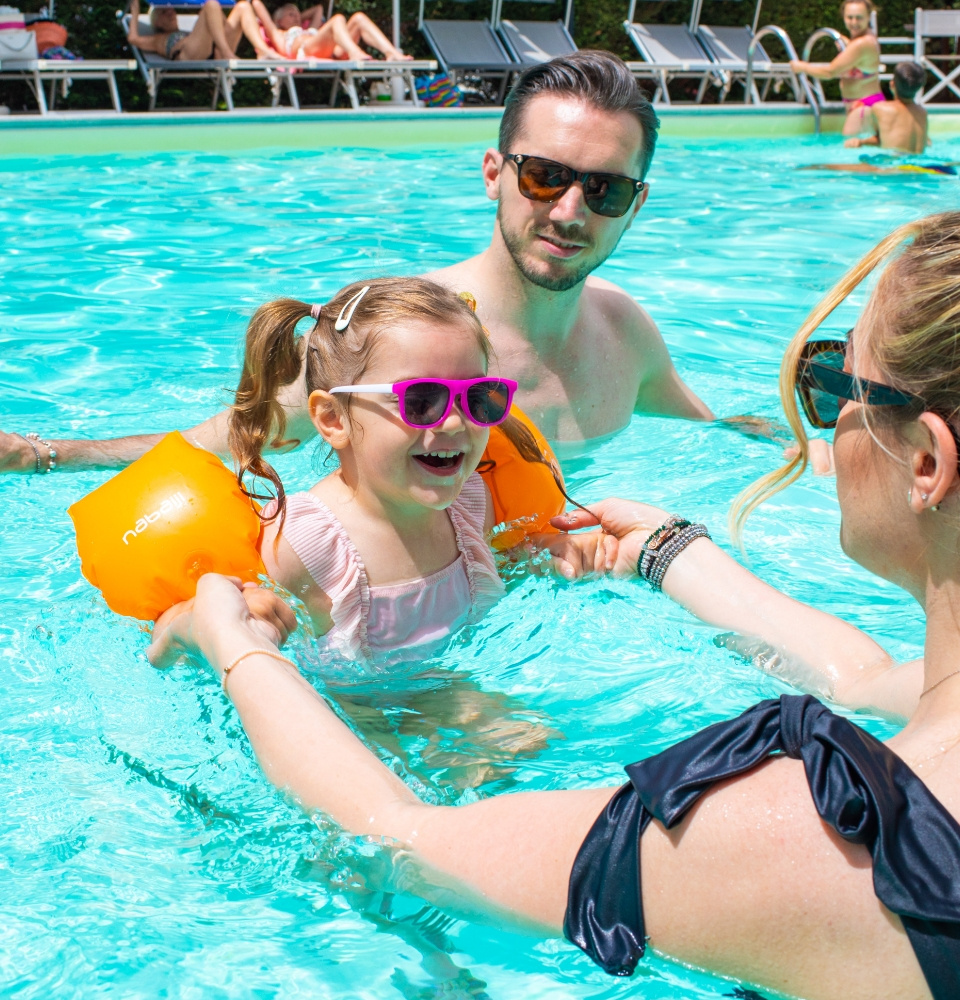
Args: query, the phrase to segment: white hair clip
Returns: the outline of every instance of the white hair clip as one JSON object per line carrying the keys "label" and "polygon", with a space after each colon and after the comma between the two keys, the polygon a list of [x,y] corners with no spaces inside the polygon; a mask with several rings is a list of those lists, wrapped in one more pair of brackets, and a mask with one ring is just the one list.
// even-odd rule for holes
{"label": "white hair clip", "polygon": [[348,327],[353,317],[355,310],[364,296],[369,290],[371,286],[364,286],[361,290],[352,297],[342,308],[334,325],[337,332],[342,332]]}

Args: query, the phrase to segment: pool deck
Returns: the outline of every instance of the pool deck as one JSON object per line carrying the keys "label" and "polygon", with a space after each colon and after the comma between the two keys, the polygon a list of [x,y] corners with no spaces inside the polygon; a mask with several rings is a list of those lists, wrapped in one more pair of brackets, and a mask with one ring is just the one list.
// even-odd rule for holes
{"label": "pool deck", "polygon": [[[235,112],[191,111],[116,114],[103,112],[0,117],[0,156],[37,156],[201,150],[223,152],[270,147],[307,150],[334,147],[424,147],[494,141],[503,109],[497,108],[428,109],[373,107],[357,111],[320,109],[300,111],[260,108],[241,109]],[[813,134],[814,119],[808,106],[779,103],[756,106],[727,104],[702,106],[678,105],[657,108],[663,136],[683,138],[764,138]],[[960,104],[928,106],[931,135],[944,137],[960,135]],[[822,132],[840,132],[843,114],[827,113],[822,116]]]}

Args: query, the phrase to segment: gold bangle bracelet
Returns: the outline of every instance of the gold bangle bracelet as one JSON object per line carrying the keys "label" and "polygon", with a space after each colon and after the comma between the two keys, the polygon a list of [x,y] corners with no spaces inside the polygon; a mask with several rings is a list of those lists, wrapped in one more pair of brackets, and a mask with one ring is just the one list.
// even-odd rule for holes
{"label": "gold bangle bracelet", "polygon": [[276,649],[262,648],[253,648],[242,653],[233,659],[224,669],[222,673],[221,682],[223,691],[227,694],[227,685],[230,672],[241,662],[248,657],[255,655],[264,655],[288,664],[297,670],[296,664],[290,659],[280,653]]}

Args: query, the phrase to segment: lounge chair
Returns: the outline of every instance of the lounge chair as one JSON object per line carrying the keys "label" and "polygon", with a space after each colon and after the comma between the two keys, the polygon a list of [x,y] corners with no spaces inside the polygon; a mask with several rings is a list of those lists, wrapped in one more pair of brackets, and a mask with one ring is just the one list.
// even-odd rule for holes
{"label": "lounge chair", "polygon": [[564,56],[579,51],[569,32],[569,27],[572,10],[572,0],[567,0],[564,19],[551,21],[501,20],[504,0],[500,0],[495,22],[495,27],[512,58],[525,66],[535,65],[559,56]]}
{"label": "lounge chair", "polygon": [[[926,10],[916,7],[915,14],[914,43],[914,59],[937,79],[932,88],[918,96],[918,103],[927,104],[943,90],[948,89],[960,98],[960,54],[932,55],[926,53],[926,44],[929,39],[954,38],[960,37],[960,10]],[[951,62],[955,64],[952,68],[940,66]]]}
{"label": "lounge chair", "polygon": [[[751,26],[720,26],[699,24],[703,0],[695,0],[689,27],[711,59],[725,73],[725,86],[721,93],[721,102],[727,95],[731,87],[738,82],[747,90],[748,60],[750,47],[756,37],[762,0],[757,1]],[[772,84],[785,81],[790,84],[795,100],[802,103],[803,97],[799,83],[788,62],[774,62],[758,40],[754,46],[749,94],[745,93],[744,98],[746,102],[759,103],[765,99]],[[783,40],[785,31],[769,25],[764,31],[775,34]],[[789,59],[796,56],[793,47],[787,40],[785,45]],[[758,81],[763,83],[762,93],[757,86]]]}
{"label": "lounge chair", "polygon": [[[523,69],[523,64],[508,53],[489,20],[429,20],[424,18],[424,0],[420,0],[418,26],[443,70],[456,81],[471,76],[493,82],[497,88],[495,102],[502,103],[509,82],[513,75]],[[496,0],[494,0],[494,15],[496,10]]]}
{"label": "lounge chair", "polygon": [[632,62],[627,65],[638,78],[652,80],[655,85],[653,103],[671,104],[668,84],[673,79],[692,79],[700,81],[695,101],[701,103],[708,86],[712,83],[722,90],[729,89],[725,72],[710,56],[687,24],[673,25],[648,25],[634,21],[637,0],[631,0],[624,28],[642,58],[642,62]]}
{"label": "lounge chair", "polygon": [[[62,96],[66,97],[73,82],[77,80],[96,79],[106,80],[114,110],[119,114],[122,110],[115,75],[117,71],[136,71],[137,63],[133,60],[52,60],[38,58],[25,60],[4,59],[0,65],[0,79],[21,79],[28,84],[38,104],[41,116],[55,109],[58,84]],[[44,90],[44,83],[49,83],[49,99]]]}

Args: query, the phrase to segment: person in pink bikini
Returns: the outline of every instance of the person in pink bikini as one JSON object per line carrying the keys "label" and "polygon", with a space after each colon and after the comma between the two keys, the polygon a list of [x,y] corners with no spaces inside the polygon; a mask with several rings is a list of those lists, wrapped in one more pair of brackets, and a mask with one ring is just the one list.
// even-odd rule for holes
{"label": "person in pink bikini", "polygon": [[794,72],[806,74],[822,80],[838,79],[847,114],[842,135],[849,137],[871,132],[872,119],[868,110],[874,105],[885,100],[879,81],[880,51],[878,40],[871,30],[871,16],[876,10],[872,0],[842,0],[841,15],[848,33],[844,38],[846,46],[830,63],[813,63],[794,59],[790,64]]}
{"label": "person in pink bikini", "polygon": [[[245,473],[270,482],[276,496],[262,512],[261,556],[269,576],[303,601],[320,641],[320,655],[378,664],[422,660],[435,654],[460,626],[479,621],[504,591],[485,535],[496,521],[487,487],[476,472],[492,427],[507,423],[516,382],[486,374],[490,347],[485,331],[468,304],[442,286],[421,278],[384,278],[348,285],[321,307],[283,298],[260,307],[249,323],[242,374],[230,418],[230,437],[242,484]],[[287,496],[277,472],[263,459],[263,450],[285,437],[285,419],[277,397],[285,385],[299,377],[304,361],[308,411],[317,433],[337,455],[339,467],[307,491]],[[616,543],[610,536],[599,533],[543,536],[565,577],[612,565]],[[298,338],[296,325],[310,316],[316,321],[310,331]]]}

